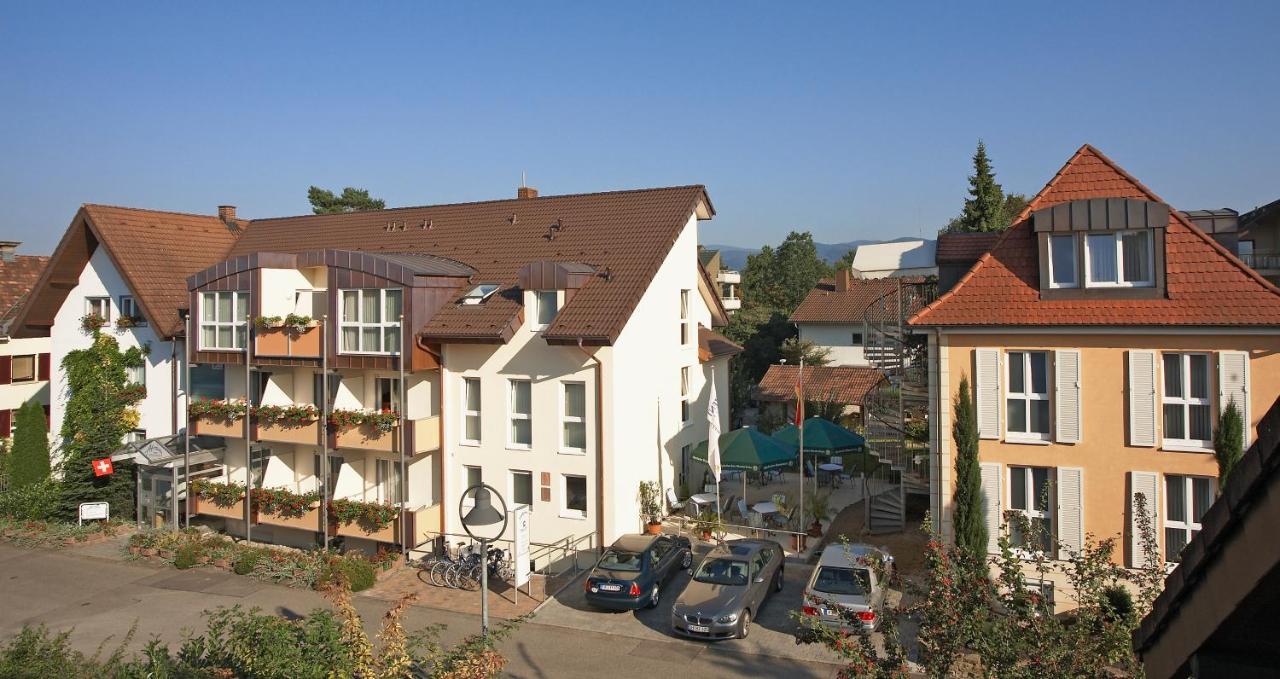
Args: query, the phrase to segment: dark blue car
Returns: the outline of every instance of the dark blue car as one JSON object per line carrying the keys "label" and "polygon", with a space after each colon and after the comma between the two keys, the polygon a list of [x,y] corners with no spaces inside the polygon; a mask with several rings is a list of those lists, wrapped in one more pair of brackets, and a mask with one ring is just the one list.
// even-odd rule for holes
{"label": "dark blue car", "polygon": [[665,535],[629,534],[621,537],[607,549],[586,579],[584,585],[586,600],[596,607],[620,610],[631,610],[657,607],[661,594],[661,585],[678,570],[687,569],[692,563],[691,545],[689,540],[681,536]]}

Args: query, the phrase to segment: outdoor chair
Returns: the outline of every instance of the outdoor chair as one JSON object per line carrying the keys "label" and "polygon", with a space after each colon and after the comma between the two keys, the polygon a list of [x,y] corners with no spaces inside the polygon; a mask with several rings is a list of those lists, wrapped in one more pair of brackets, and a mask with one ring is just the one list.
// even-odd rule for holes
{"label": "outdoor chair", "polygon": [[667,499],[670,509],[669,514],[674,514],[684,509],[687,505],[687,501],[679,501],[674,489],[668,488],[667,491]]}
{"label": "outdoor chair", "polygon": [[737,499],[736,505],[738,513],[742,520],[748,520],[751,513],[748,508],[747,502],[745,498]]}
{"label": "outdoor chair", "polygon": [[805,466],[805,476],[812,479],[816,474],[816,470],[812,462],[813,461],[806,461]]}

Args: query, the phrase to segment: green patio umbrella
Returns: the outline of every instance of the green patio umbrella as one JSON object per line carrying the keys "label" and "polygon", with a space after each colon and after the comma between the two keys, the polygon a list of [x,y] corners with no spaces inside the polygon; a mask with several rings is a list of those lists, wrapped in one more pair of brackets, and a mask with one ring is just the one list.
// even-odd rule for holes
{"label": "green patio umbrella", "polygon": [[[804,453],[828,456],[865,451],[865,439],[860,435],[824,418],[814,417],[804,420]],[[799,444],[799,427],[791,424],[774,432],[773,437],[790,448],[796,448]]]}
{"label": "green patio umbrella", "polygon": [[[754,428],[742,428],[723,434],[719,437],[720,451],[720,461],[722,470],[733,470],[759,472],[786,468],[794,462],[797,452],[794,446],[787,446]],[[708,447],[704,440],[696,446],[692,452],[692,460],[706,463]],[[743,475],[743,495],[745,501],[746,493],[746,479]],[[716,479],[718,489],[719,479]]]}

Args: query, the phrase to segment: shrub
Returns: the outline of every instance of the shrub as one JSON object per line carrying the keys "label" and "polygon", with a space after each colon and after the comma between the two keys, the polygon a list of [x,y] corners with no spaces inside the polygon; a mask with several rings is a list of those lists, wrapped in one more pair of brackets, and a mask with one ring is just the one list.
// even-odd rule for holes
{"label": "shrub", "polygon": [[10,488],[23,487],[39,483],[50,477],[50,460],[47,427],[43,406],[33,399],[24,403],[18,411],[15,418],[16,430],[13,435],[13,442],[7,466]]}
{"label": "shrub", "polygon": [[368,589],[373,586],[376,580],[376,572],[373,564],[362,558],[351,556],[333,558],[316,583],[316,589],[325,589],[335,584],[336,580],[347,586],[353,592],[358,592]]}
{"label": "shrub", "polygon": [[186,543],[177,550],[174,561],[175,568],[182,570],[189,569],[193,567],[197,564],[196,560],[201,554],[198,543]]}
{"label": "shrub", "polygon": [[59,485],[50,478],[36,484],[10,489],[0,493],[0,515],[25,520],[47,520],[52,518],[59,509],[61,494]]}
{"label": "shrub", "polygon": [[252,549],[248,549],[237,555],[233,568],[234,572],[239,575],[247,575],[252,573],[263,556],[263,554],[260,550]]}

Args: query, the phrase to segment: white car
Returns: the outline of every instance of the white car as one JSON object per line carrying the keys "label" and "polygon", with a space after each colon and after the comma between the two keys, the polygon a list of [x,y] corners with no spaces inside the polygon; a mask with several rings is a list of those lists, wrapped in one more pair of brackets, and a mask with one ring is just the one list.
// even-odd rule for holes
{"label": "white car", "polygon": [[[838,545],[826,547],[803,592],[803,614],[817,619],[822,625],[834,629],[853,631],[857,624],[869,632],[878,628],[887,592],[886,580],[892,571],[893,559],[884,549],[864,544]],[[884,563],[884,569],[877,569],[875,563]]]}

